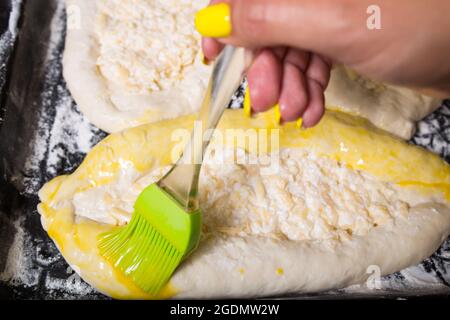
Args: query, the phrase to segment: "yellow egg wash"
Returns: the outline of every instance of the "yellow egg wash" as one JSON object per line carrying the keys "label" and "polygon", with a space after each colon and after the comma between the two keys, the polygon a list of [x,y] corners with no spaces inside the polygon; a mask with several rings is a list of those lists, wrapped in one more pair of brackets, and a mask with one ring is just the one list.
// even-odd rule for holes
{"label": "yellow egg wash", "polygon": [[93,285],[98,290],[116,299],[167,299],[176,295],[176,290],[168,283],[157,296],[152,296],[143,291],[127,278],[120,272],[115,270],[98,252],[96,244],[98,235],[109,230],[113,227],[93,222],[86,219],[75,223],[73,213],[70,207],[62,208],[58,210],[53,210],[44,204],[39,204],[39,211],[44,214],[47,221],[48,234],[53,240],[64,257],[68,262],[77,272],[81,271],[82,278],[87,282]]}
{"label": "yellow egg wash", "polygon": [[[172,132],[180,128],[190,130],[195,119],[195,114],[175,119],[133,128],[106,138],[91,151],[82,164],[72,175],[59,177],[46,184],[40,192],[41,203],[38,207],[49,235],[53,239],[68,263],[81,272],[81,276],[89,283],[93,284],[98,290],[118,299],[147,299],[170,298],[178,293],[169,283],[157,297],[151,297],[118,272],[99,255],[96,244],[98,235],[112,227],[81,218],[75,216],[73,206],[70,200],[75,193],[91,188],[108,184],[116,180],[120,170],[129,164],[144,174],[154,168],[171,164],[170,150],[177,142],[171,140]],[[367,172],[384,181],[391,182],[403,187],[412,188],[424,194],[440,194],[450,202],[450,167],[444,160],[419,147],[413,146],[383,131],[376,128],[364,119],[336,111],[327,111],[319,125],[310,129],[300,129],[294,122],[280,126],[277,122],[273,110],[249,119],[238,110],[226,110],[218,130],[231,129],[255,129],[270,136],[270,128],[279,130],[280,146],[269,146],[269,151],[274,152],[278,148],[307,148],[313,150],[317,155],[330,158],[353,169]],[[280,268],[275,271],[280,276],[284,274],[284,270]],[[238,269],[239,273],[244,274],[245,269]]]}

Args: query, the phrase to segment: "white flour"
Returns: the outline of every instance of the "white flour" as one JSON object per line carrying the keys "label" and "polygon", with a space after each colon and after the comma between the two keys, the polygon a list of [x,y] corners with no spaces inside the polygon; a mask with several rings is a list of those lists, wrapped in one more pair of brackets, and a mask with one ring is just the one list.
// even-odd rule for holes
{"label": "white flour", "polygon": [[60,254],[55,250],[52,252],[44,252],[43,247],[47,247],[44,243],[36,245],[33,241],[32,236],[24,231],[24,225],[25,217],[23,216],[16,220],[13,224],[15,231],[14,239],[9,249],[5,268],[0,274],[0,281],[6,283],[13,288],[26,288],[30,289],[37,288],[42,276],[48,293],[47,299],[57,298],[60,299],[73,297],[74,295],[84,297],[95,293],[94,289],[82,281],[80,277],[68,266],[66,270],[67,275],[62,278],[57,278],[52,276],[43,269],[48,268],[61,259]]}
{"label": "white flour", "polygon": [[8,29],[0,38],[0,52],[2,52],[13,43],[17,35],[19,18],[20,16],[20,12],[22,1],[23,0],[13,0],[11,4],[12,6],[10,15],[8,23]]}
{"label": "white flour", "polygon": [[9,30],[14,38],[17,36],[18,27],[18,23],[20,15],[20,10],[22,2],[22,0],[13,0],[12,3],[12,11],[10,15],[9,26]]}
{"label": "white flour", "polygon": [[[17,36],[19,19],[22,0],[14,0],[10,3],[12,4],[11,11],[8,23],[8,29],[4,33],[0,35],[0,94],[6,81],[6,71],[11,52],[12,52],[14,43]],[[0,117],[0,121],[2,120]]]}
{"label": "white flour", "polygon": [[0,275],[0,281],[8,282],[13,286],[24,286],[29,287],[37,285],[40,270],[35,267],[30,257],[32,248],[29,237],[24,231],[22,225],[24,220],[23,217],[18,219],[14,222],[15,236],[8,253],[6,266],[4,271]]}
{"label": "white flour", "polygon": [[[24,170],[27,174],[24,182],[26,194],[35,195],[45,181],[35,178],[36,173],[41,173],[43,166],[47,174],[46,180],[53,178],[59,173],[67,155],[74,155],[80,158],[91,149],[98,141],[100,131],[92,126],[81,114],[64,85],[59,81],[62,73],[62,51],[61,44],[64,40],[65,28],[64,1],[59,1],[59,5],[52,22],[51,33],[47,58],[48,69],[45,77],[46,89],[41,96],[42,104],[41,113],[35,138],[29,143],[32,154],[28,159]],[[65,168],[70,171],[76,168]]]}
{"label": "white flour", "polygon": [[[43,183],[61,173],[61,167],[67,167],[66,162],[76,162],[95,145],[102,136],[99,130],[93,127],[78,111],[65,87],[60,80],[62,69],[61,59],[62,51],[61,45],[64,39],[65,29],[64,1],[60,0],[51,25],[51,33],[46,64],[47,68],[44,83],[45,90],[42,94],[38,129],[35,136],[30,142],[31,155],[25,164],[23,182],[25,195],[35,196]],[[62,259],[58,251],[44,242],[32,238],[25,228],[26,212],[20,212],[13,216],[18,217],[13,223],[15,230],[15,235],[7,256],[6,266],[4,270],[0,270],[0,282],[4,282],[12,288],[22,288],[35,289],[40,287],[42,282],[46,289],[48,299],[59,299],[79,297],[84,297],[95,294],[95,290],[81,280],[75,272],[69,268],[60,278],[47,271]],[[3,52],[2,45],[11,45],[17,34],[17,23],[20,12],[21,0],[15,0],[10,20],[10,28],[0,40],[0,53]],[[66,161],[68,157],[75,157],[75,160]],[[64,168],[70,171],[76,168]]]}

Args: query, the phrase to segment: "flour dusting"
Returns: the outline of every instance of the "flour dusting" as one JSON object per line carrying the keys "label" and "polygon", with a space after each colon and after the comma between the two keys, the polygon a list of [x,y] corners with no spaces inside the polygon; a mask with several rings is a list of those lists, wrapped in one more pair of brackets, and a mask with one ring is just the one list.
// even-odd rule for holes
{"label": "flour dusting", "polygon": [[20,16],[20,12],[22,3],[22,0],[12,0],[11,5],[11,10],[8,23],[8,28],[5,33],[0,36],[0,53],[4,52],[7,48],[7,47],[11,46],[17,36],[18,28],[18,24]]}
{"label": "flour dusting", "polygon": [[[36,135],[30,143],[31,155],[28,159],[24,169],[25,173],[25,194],[35,195],[45,182],[58,175],[61,171],[68,172],[75,170],[75,165],[69,166],[67,165],[75,162],[77,166],[88,151],[105,136],[100,130],[96,128],[81,114],[68,91],[62,78],[62,57],[66,22],[64,6],[64,1],[59,1],[56,12],[51,24],[51,33],[46,64],[48,68],[45,78],[43,92],[41,96],[41,102],[42,106]],[[46,172],[44,179],[36,179],[42,171]]]}
{"label": "flour dusting", "polygon": [[[22,0],[12,0],[11,5],[11,10],[8,22],[8,27],[6,31],[2,34],[0,34],[0,93],[2,93],[6,80],[7,68],[14,45],[15,41],[17,37],[20,12],[22,4]],[[2,120],[0,117],[0,121]]]}
{"label": "flour dusting", "polygon": [[33,265],[33,261],[29,258],[32,256],[34,248],[29,244],[31,244],[29,236],[25,232],[22,225],[24,221],[23,217],[18,219],[14,222],[15,234],[12,245],[10,246],[7,258],[6,266],[2,273],[0,273],[0,281],[7,282],[12,286],[24,286],[29,287],[37,285],[40,271],[37,267]]}
{"label": "flour dusting", "polygon": [[[23,170],[22,183],[25,187],[23,196],[33,198],[45,182],[62,173],[73,171],[83,159],[88,151],[106,135],[90,124],[81,114],[66,88],[62,75],[62,56],[64,45],[66,22],[63,0],[58,0],[56,11],[51,22],[51,31],[44,63],[45,71],[40,99],[35,107],[39,110],[39,117],[38,128],[35,132],[35,136],[29,142],[30,154]],[[65,263],[60,253],[51,241],[34,236],[35,230],[29,230],[30,223],[39,223],[38,215],[35,210],[31,212],[26,211],[17,213],[12,220],[14,239],[9,249],[5,267],[0,274],[0,282],[19,292],[25,291],[27,297],[41,297],[39,290],[45,288],[46,294],[45,299],[71,299],[83,297],[99,298],[97,291],[87,284],[69,267]],[[16,0],[11,14],[9,30],[0,37],[0,59],[4,51],[3,44],[7,38],[9,46],[17,35],[17,22],[19,17],[21,0]]]}

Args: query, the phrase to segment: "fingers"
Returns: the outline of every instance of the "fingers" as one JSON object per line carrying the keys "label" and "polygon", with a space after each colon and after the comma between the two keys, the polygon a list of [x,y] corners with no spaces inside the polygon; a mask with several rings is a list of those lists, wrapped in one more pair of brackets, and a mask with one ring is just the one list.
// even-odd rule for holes
{"label": "fingers", "polygon": [[[331,64],[325,59],[319,56],[300,49],[287,49],[281,45],[270,49],[263,49],[257,55],[252,68],[248,71],[249,95],[252,109],[256,112],[262,112],[278,104],[280,108],[280,114],[282,122],[295,121],[302,116],[304,127],[314,126],[320,119],[324,111],[324,91],[328,84]],[[206,60],[214,60],[221,51],[225,43],[239,45],[243,38],[246,46],[253,41],[256,47],[266,43],[274,45],[281,39],[286,39],[286,35],[280,35],[278,31],[287,32],[290,38],[295,37],[298,32],[298,28],[303,27],[305,22],[299,22],[299,17],[296,12],[300,6],[296,0],[281,0],[277,1],[265,0],[212,0],[211,5],[223,2],[229,3],[230,7],[223,6],[213,10],[212,18],[207,18],[215,23],[220,20],[217,28],[211,31],[211,36],[223,35],[228,37],[224,31],[231,26],[226,26],[227,19],[231,21],[232,26],[229,38],[203,38],[202,45]],[[289,22],[276,30],[272,30],[270,26],[277,24],[283,24]],[[310,0],[303,0],[303,4],[307,7],[314,1]],[[203,30],[208,29],[208,24],[203,23]],[[277,17],[280,21],[273,21],[272,15]],[[199,30],[199,24],[196,18],[196,25]],[[244,22],[243,17],[249,18]],[[271,42],[272,37],[277,41]],[[322,2],[326,0],[316,0]]]}
{"label": "fingers", "polygon": [[330,79],[330,75],[332,64],[328,59],[314,53],[312,56],[306,73],[308,78],[314,80],[321,86],[324,91],[328,85]]}
{"label": "fingers", "polygon": [[301,50],[289,49],[290,50],[281,49],[273,50],[265,49],[258,56],[254,64],[249,73],[249,83],[251,104],[254,112],[262,112],[272,107],[278,102],[282,122],[296,121],[300,118],[303,118],[303,126],[307,128],[316,125],[320,120],[324,114],[325,104],[324,92],[328,84],[330,76],[331,64],[328,60],[318,55],[305,52]]}
{"label": "fingers", "polygon": [[[204,55],[206,59],[206,60],[211,61],[215,59],[220,53],[223,49],[224,45],[219,42],[215,39],[211,38],[202,38],[202,47]],[[222,2],[228,2],[224,0],[211,0],[209,5],[213,5]]]}
{"label": "fingers", "polygon": [[[347,47],[348,26],[355,19],[348,15],[348,6],[358,4],[361,0],[348,0],[342,1],[323,0],[213,0],[213,5],[199,12],[196,17],[196,28],[205,37],[214,37],[220,42],[251,48],[257,48],[279,46],[289,46],[323,54],[334,53],[337,48]],[[358,5],[358,11],[361,7],[363,18],[367,7]],[[335,35],[345,34],[345,37]]]}
{"label": "fingers", "polygon": [[308,104],[302,118],[303,118],[303,127],[308,128],[312,127],[319,123],[319,122],[323,116],[325,109],[325,104],[324,91],[322,86],[315,80],[309,79],[307,87],[309,98]]}
{"label": "fingers", "polygon": [[281,61],[272,50],[265,49],[258,54],[252,66],[247,75],[249,84],[250,100],[251,101],[253,110],[257,112],[263,112],[275,105],[278,101],[280,94],[282,67]]}
{"label": "fingers", "polygon": [[284,121],[294,121],[302,116],[308,104],[309,99],[308,96],[306,73],[309,63],[309,53],[298,50],[290,49],[286,56],[284,61],[283,76],[282,89],[279,101],[281,119]]}
{"label": "fingers", "polygon": [[219,55],[222,50],[224,46],[224,45],[220,43],[216,40],[211,38],[203,38],[202,41],[202,45],[203,53],[207,61],[211,61],[216,59],[215,58]]}
{"label": "fingers", "polygon": [[309,101],[303,116],[303,127],[308,128],[316,125],[323,116],[325,108],[325,100],[324,93],[329,83],[332,64],[328,60],[318,55],[312,55],[311,61],[306,74],[308,81],[307,89],[309,94]]}

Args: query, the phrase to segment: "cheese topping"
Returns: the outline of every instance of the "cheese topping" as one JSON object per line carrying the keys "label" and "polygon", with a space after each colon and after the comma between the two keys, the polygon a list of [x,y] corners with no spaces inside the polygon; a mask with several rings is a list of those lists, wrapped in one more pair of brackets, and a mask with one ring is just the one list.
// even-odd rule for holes
{"label": "cheese topping", "polygon": [[97,64],[103,76],[112,84],[129,93],[136,94],[146,94],[171,88],[179,81],[184,79],[186,74],[194,68],[194,64],[200,50],[200,36],[195,31],[193,20],[195,12],[206,5],[206,1],[190,0],[126,0],[98,0],[98,10],[95,30],[99,43],[99,53]]}
{"label": "cheese topping", "polygon": [[[280,148],[271,145],[267,152],[280,154],[280,171],[268,176],[262,174],[255,165],[239,165],[226,161],[216,163],[212,160],[222,154],[228,159],[234,148],[228,144],[222,145],[223,152],[209,153],[210,157],[203,169],[200,188],[205,222],[203,245],[219,245],[217,255],[192,257],[192,261],[203,265],[219,263],[222,256],[239,275],[238,281],[254,279],[254,263],[266,264],[265,255],[252,255],[251,264],[240,261],[245,255],[245,245],[261,241],[268,250],[289,250],[288,262],[281,264],[283,253],[269,271],[280,279],[292,280],[301,264],[292,269],[290,259],[314,250],[315,245],[327,251],[329,246],[346,246],[348,254],[365,254],[365,245],[358,245],[362,239],[376,237],[375,246],[398,231],[397,226],[408,225],[410,219],[419,225],[414,232],[419,250],[434,228],[440,224],[445,228],[445,223],[434,209],[422,210],[415,206],[424,202],[447,205],[450,200],[450,166],[437,156],[399,140],[375,128],[366,121],[337,112],[328,111],[318,127],[300,131],[293,123],[279,127],[270,111],[251,119],[243,117],[240,111],[226,110],[218,130],[235,128],[264,130],[274,128],[280,129]],[[122,276],[99,253],[96,244],[98,235],[130,220],[133,202],[141,190],[163,175],[172,161],[168,151],[178,144],[171,137],[174,130],[191,128],[196,116],[187,116],[131,129],[108,137],[93,149],[79,168],[71,175],[58,177],[45,185],[38,194],[42,202],[38,206],[44,228],[55,242],[66,260],[80,271],[82,277],[101,291],[116,298],[151,298]],[[180,271],[158,297],[170,297],[188,288],[196,290],[185,276],[196,283],[206,279],[201,268],[194,267],[194,271]],[[420,226],[419,215],[436,218],[434,225]],[[402,250],[410,244],[398,241]],[[433,243],[441,241],[439,231]],[[336,264],[346,261],[337,257]],[[429,234],[421,232],[427,226]],[[390,267],[391,273],[399,269]],[[348,270],[343,275],[348,280]]]}
{"label": "cheese topping", "polygon": [[[408,217],[409,206],[425,201],[412,190],[405,190],[388,182],[383,182],[366,173],[350,169],[334,160],[320,157],[305,149],[283,149],[275,155],[279,158],[279,171],[272,174],[264,173],[257,164],[236,164],[234,148],[208,155],[200,179],[200,201],[204,215],[204,232],[213,234],[219,232],[230,235],[244,236],[263,236],[281,239],[300,240],[350,239],[353,235],[364,236],[373,228],[393,222],[395,219]],[[145,174],[140,174],[130,162],[122,166],[116,182],[76,193],[73,200],[76,215],[106,224],[121,225],[128,223],[133,212],[133,206],[140,192],[148,185],[158,180],[169,170],[170,166],[158,167]],[[245,150],[237,150],[242,154]]]}

